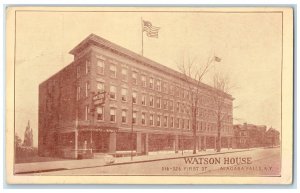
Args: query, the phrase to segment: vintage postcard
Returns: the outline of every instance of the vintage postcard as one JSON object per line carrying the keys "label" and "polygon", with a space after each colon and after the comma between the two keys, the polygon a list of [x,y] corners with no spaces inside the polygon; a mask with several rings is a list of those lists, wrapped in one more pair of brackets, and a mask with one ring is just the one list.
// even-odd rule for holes
{"label": "vintage postcard", "polygon": [[11,184],[209,184],[292,184],[293,167],[293,9],[288,7],[246,7],[242,8],[166,7],[8,7],[6,14],[6,84],[7,88],[6,115],[6,180]]}

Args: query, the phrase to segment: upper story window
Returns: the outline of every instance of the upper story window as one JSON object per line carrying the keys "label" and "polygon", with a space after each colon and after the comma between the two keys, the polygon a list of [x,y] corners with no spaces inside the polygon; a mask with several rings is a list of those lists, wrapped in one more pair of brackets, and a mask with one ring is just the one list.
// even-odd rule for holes
{"label": "upper story window", "polygon": [[156,100],[156,108],[161,108],[161,98],[158,97]]}
{"label": "upper story window", "polygon": [[151,114],[149,116],[149,125],[152,126],[154,125],[154,116],[155,115]]}
{"label": "upper story window", "polygon": [[88,104],[87,106],[86,104],[85,111],[85,120],[88,120],[89,108]]}
{"label": "upper story window", "polygon": [[173,101],[171,99],[169,102],[169,108],[172,112],[174,107],[173,105]]}
{"label": "upper story window", "polygon": [[180,112],[180,103],[178,101],[176,104],[176,111],[179,112]]}
{"label": "upper story window", "polygon": [[98,59],[97,62],[97,73],[100,74],[104,74],[104,67],[105,63],[104,65],[104,60]]}
{"label": "upper story window", "polygon": [[126,88],[122,88],[121,91],[121,100],[125,102],[127,101],[127,94],[128,92]]}
{"label": "upper story window", "polygon": [[97,82],[97,90],[100,92],[104,92],[105,88],[104,90],[104,83],[102,82]]}
{"label": "upper story window", "polygon": [[146,113],[143,112],[141,115],[141,121],[142,125],[145,125],[146,124],[146,120],[145,119]]}
{"label": "upper story window", "polygon": [[153,96],[149,96],[149,105],[150,107],[154,107],[154,97]]}
{"label": "upper story window", "polygon": [[99,121],[103,121],[104,119],[104,108],[102,107],[97,107],[97,120]]}
{"label": "upper story window", "polygon": [[128,70],[124,68],[123,67],[121,71],[122,77],[122,81],[127,81],[127,76]]}
{"label": "upper story window", "polygon": [[161,126],[161,116],[159,115],[157,115],[157,122],[156,126]]}
{"label": "upper story window", "polygon": [[168,108],[168,104],[167,106],[168,102],[167,99],[163,99],[163,109],[167,110]]}
{"label": "upper story window", "polygon": [[164,122],[163,123],[164,127],[167,127],[168,125],[167,126],[168,122],[168,116],[164,116]]}
{"label": "upper story window", "polygon": [[181,119],[181,128],[184,129],[184,119]]}
{"label": "upper story window", "polygon": [[111,85],[110,88],[110,99],[116,99],[116,86]]}
{"label": "upper story window", "polygon": [[163,84],[163,91],[164,93],[168,93],[168,85],[165,81]]}
{"label": "upper story window", "polygon": [[180,119],[181,118],[176,118],[175,125],[175,127],[179,129]]}
{"label": "upper story window", "polygon": [[89,82],[86,82],[86,86],[85,89],[86,87],[85,92],[85,96],[88,97],[88,93],[89,93],[90,86]]}
{"label": "upper story window", "polygon": [[154,80],[151,76],[149,79],[149,86],[152,90],[154,87]]}
{"label": "upper story window", "polygon": [[187,125],[186,126],[187,130],[190,130],[190,122],[191,121],[187,120]]}
{"label": "upper story window", "polygon": [[137,92],[133,91],[132,96],[132,103],[135,104],[137,103]]}
{"label": "upper story window", "polygon": [[110,64],[110,77],[115,78],[116,78],[116,66],[112,64]]}
{"label": "upper story window", "polygon": [[112,122],[116,122],[116,109],[114,108],[110,108],[110,121]]}
{"label": "upper story window", "polygon": [[133,111],[132,116],[132,124],[137,124],[137,111]]}
{"label": "upper story window", "polygon": [[121,119],[122,123],[127,123],[127,110],[124,110],[123,108],[122,113],[122,121]]}
{"label": "upper story window", "polygon": [[141,97],[141,104],[144,106],[146,106],[146,97],[147,96],[143,95]]}
{"label": "upper story window", "polygon": [[170,121],[169,125],[171,128],[174,127],[174,118],[172,117],[170,117]]}
{"label": "upper story window", "polygon": [[172,95],[174,94],[174,87],[175,86],[171,85],[169,87],[169,94]]}
{"label": "upper story window", "polygon": [[162,81],[158,80],[156,82],[156,90],[161,91],[161,82]]}
{"label": "upper story window", "polygon": [[78,79],[80,76],[80,65],[78,64],[76,68],[76,73]]}
{"label": "upper story window", "polygon": [[137,82],[137,72],[134,72],[133,70],[132,75],[132,80],[133,84],[135,84],[136,86]]}
{"label": "upper story window", "polygon": [[146,76],[144,75],[141,76],[142,86],[145,87],[146,87]]}
{"label": "upper story window", "polygon": [[79,85],[77,88],[77,100],[80,100],[81,96],[81,87]]}
{"label": "upper story window", "polygon": [[178,87],[176,87],[175,96],[178,97],[180,96],[180,88]]}
{"label": "upper story window", "polygon": [[86,60],[85,67],[85,72],[87,75],[90,71],[90,61],[88,60]]}

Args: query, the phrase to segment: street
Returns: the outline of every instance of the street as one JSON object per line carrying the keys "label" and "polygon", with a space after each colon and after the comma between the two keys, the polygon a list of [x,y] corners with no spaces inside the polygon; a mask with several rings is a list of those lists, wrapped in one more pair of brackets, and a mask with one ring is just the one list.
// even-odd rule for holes
{"label": "street", "polygon": [[280,168],[281,164],[280,157],[280,147],[275,148],[264,148],[252,149],[239,152],[231,152],[209,155],[202,155],[191,157],[151,161],[147,161],[135,163],[118,163],[110,165],[71,169],[58,171],[42,172],[29,175],[198,175],[209,176],[213,175],[232,176],[247,176],[251,175],[264,176],[276,176],[280,175]]}

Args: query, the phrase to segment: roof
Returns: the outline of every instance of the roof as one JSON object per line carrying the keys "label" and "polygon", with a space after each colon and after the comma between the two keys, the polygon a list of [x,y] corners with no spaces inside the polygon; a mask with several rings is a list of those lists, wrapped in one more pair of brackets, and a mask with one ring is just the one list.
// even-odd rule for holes
{"label": "roof", "polygon": [[[94,34],[91,34],[81,42],[70,51],[69,53],[73,55],[79,53],[88,46],[94,45],[100,47],[107,49],[119,54],[127,57],[149,67],[156,69],[171,76],[176,77],[185,81],[185,78],[183,74],[156,62],[141,55],[127,49],[109,41],[101,37]],[[210,86],[203,83],[200,84],[201,87],[206,89],[215,91],[216,89]],[[233,100],[235,99],[230,95],[230,94],[223,92],[227,97]],[[191,78],[190,78],[189,82],[192,83],[196,84],[198,82],[197,81]]]}

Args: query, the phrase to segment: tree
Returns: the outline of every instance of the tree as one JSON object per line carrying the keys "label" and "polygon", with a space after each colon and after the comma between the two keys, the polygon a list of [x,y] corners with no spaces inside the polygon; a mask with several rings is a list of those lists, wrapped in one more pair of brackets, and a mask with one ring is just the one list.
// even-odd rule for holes
{"label": "tree", "polygon": [[193,154],[196,154],[197,146],[197,118],[199,106],[199,101],[200,97],[199,96],[203,78],[214,64],[214,62],[220,62],[221,60],[218,56],[209,57],[205,65],[201,65],[195,58],[187,57],[186,59],[183,55],[182,59],[177,65],[179,69],[183,76],[182,77],[183,82],[187,84],[183,86],[188,89],[189,95],[189,99],[191,114],[191,118],[193,137]]}
{"label": "tree", "polygon": [[15,135],[15,147],[17,148],[21,146],[22,142],[21,138],[16,134]]}
{"label": "tree", "polygon": [[32,130],[30,126],[30,121],[28,121],[28,124],[25,131],[24,136],[23,146],[32,147],[33,147],[33,135]]}
{"label": "tree", "polygon": [[227,104],[232,101],[228,100],[228,96],[229,97],[228,93],[231,88],[230,85],[228,77],[225,76],[220,73],[216,73],[213,77],[213,82],[215,90],[213,94],[213,98],[215,107],[215,111],[217,120],[217,141],[216,146],[217,152],[221,152],[221,129],[223,128],[225,119],[230,120],[232,120],[232,104]]}

